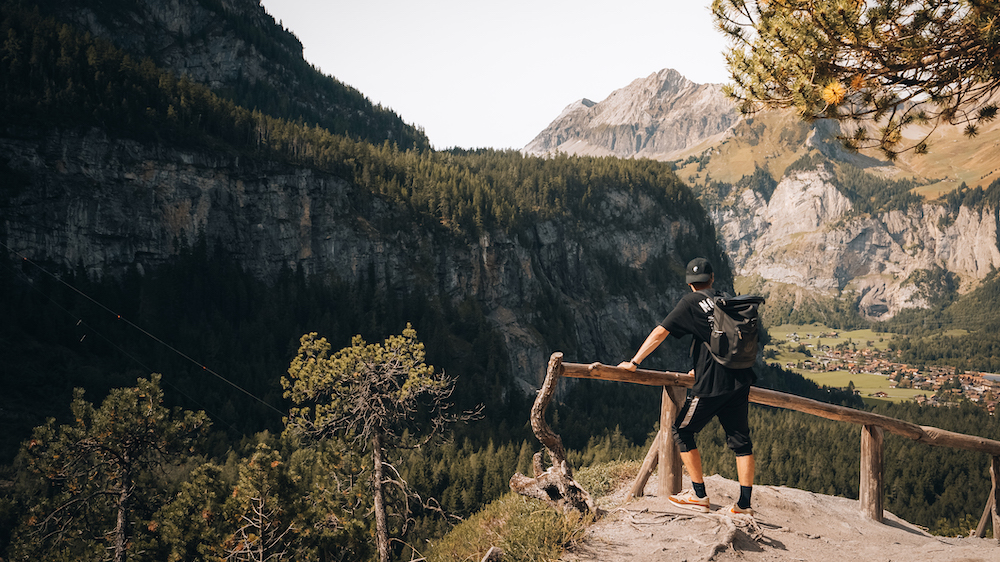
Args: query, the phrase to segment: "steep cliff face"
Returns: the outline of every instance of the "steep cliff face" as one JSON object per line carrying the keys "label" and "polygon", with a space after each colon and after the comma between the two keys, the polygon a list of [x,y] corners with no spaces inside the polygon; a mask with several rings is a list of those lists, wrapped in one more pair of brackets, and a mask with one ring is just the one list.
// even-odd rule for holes
{"label": "steep cliff face", "polygon": [[665,267],[675,272],[684,270],[677,253],[678,238],[713,238],[685,219],[667,220],[668,210],[641,195],[612,188],[600,197],[606,224],[636,225],[612,229],[582,224],[573,219],[543,222],[517,238],[495,231],[474,240],[463,239],[443,227],[429,228],[416,223],[412,215],[356,186],[324,172],[277,163],[112,139],[96,129],[86,133],[52,132],[0,138],[0,152],[13,174],[31,181],[2,192],[2,241],[27,257],[73,268],[81,266],[94,275],[119,274],[134,265],[144,270],[166,260],[184,243],[203,233],[208,242],[237,259],[249,272],[267,279],[284,267],[355,282],[373,270],[381,285],[391,278],[394,291],[406,291],[422,283],[457,303],[469,298],[476,299],[505,340],[513,376],[527,388],[539,384],[549,354],[555,350],[536,327],[539,313],[532,305],[539,295],[547,295],[571,314],[578,355],[566,360],[615,362],[628,355],[681,294],[683,283],[650,297],[607,294],[609,268]]}
{"label": "steep cliff face", "polygon": [[289,31],[275,29],[275,22],[258,3],[247,0],[228,0],[212,3],[189,0],[174,0],[167,2],[143,1],[132,2],[125,10],[110,10],[87,1],[58,6],[58,12],[96,36],[105,38],[126,50],[141,56],[150,56],[161,66],[214,88],[232,85],[239,78],[255,81],[274,82],[280,78],[281,69],[272,63],[259,47],[234,32],[226,14],[239,18],[258,34],[276,33],[276,39],[268,42],[281,52],[282,57],[302,57],[302,45]]}
{"label": "steep cliff face", "polygon": [[561,152],[569,154],[664,159],[729,129],[739,118],[732,105],[724,96],[718,85],[698,85],[686,79],[675,70],[666,69],[634,81],[626,87],[615,91],[606,99],[598,103],[585,99],[570,104],[555,120],[523,149],[524,153],[540,155]]}
{"label": "steep cliff face", "polygon": [[240,105],[294,121],[299,119],[318,124],[334,132],[377,142],[387,139],[405,147],[429,147],[429,142],[423,132],[405,122],[389,109],[374,106],[362,93],[323,74],[303,60],[303,45],[294,34],[275,21],[256,0],[134,0],[111,9],[101,0],[53,0],[45,4],[46,11],[58,19],[111,43],[140,59],[148,57],[159,67],[207,86]]}
{"label": "steep cliff face", "polygon": [[767,282],[792,286],[824,296],[835,297],[845,291],[853,292],[859,311],[868,318],[888,318],[904,308],[928,306],[934,289],[921,284],[922,275],[943,270],[958,276],[961,291],[972,287],[993,268],[1000,266],[997,231],[1000,218],[996,209],[962,207],[954,214],[942,205],[926,204],[865,217],[853,216],[851,202],[837,189],[829,172],[818,170],[793,173],[779,182],[769,201],[753,190],[744,190],[732,206],[717,208],[711,213],[738,274],[745,276],[759,276]]}

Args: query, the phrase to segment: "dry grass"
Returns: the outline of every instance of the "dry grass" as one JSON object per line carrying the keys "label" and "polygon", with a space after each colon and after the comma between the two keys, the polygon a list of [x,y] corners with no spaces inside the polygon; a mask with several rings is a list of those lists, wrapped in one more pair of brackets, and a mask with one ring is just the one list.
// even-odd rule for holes
{"label": "dry grass", "polygon": [[[582,517],[574,512],[563,514],[539,501],[515,494],[511,492],[491,503],[465,521],[455,527],[450,533],[433,543],[425,558],[430,562],[478,562],[493,545],[503,550],[505,562],[537,562],[558,560],[567,546],[581,539],[586,529],[593,521],[592,517]],[[637,474],[640,463],[636,461],[614,461],[580,469],[574,477],[598,502],[602,496],[616,491]]]}

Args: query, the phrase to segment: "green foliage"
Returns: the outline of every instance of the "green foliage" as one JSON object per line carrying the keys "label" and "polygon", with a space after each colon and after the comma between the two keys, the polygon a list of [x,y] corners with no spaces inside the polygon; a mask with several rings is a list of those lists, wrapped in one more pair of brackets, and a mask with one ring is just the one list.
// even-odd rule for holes
{"label": "green foliage", "polygon": [[555,560],[560,556],[565,546],[582,537],[588,522],[573,511],[562,514],[538,501],[508,492],[505,496],[489,504],[442,538],[432,542],[430,551],[423,553],[429,562],[480,560],[493,545],[504,551],[504,560],[521,561]]}
{"label": "green foliage", "polygon": [[[942,298],[927,310],[904,310],[891,319],[880,324],[879,328],[887,332],[907,335],[892,339],[891,349],[900,353],[900,361],[916,364],[940,364],[954,366],[962,370],[1000,372],[1000,324],[994,312],[1000,301],[1000,277],[992,271],[975,290],[956,299]],[[932,271],[927,281],[936,284],[947,282],[947,278],[936,281]],[[956,334],[948,334],[953,330],[959,330]]]}
{"label": "green foliage", "polygon": [[841,162],[837,167],[836,186],[851,201],[854,214],[865,215],[871,215],[893,210],[905,210],[922,202],[924,198],[910,191],[919,184],[910,179],[892,180],[878,177],[850,164]]}
{"label": "green foliage", "polygon": [[[935,526],[935,534],[942,536],[957,537],[969,537],[971,533],[977,529],[979,521],[973,514],[967,514],[965,517],[955,522],[944,519],[939,520]],[[984,534],[984,538],[993,538],[994,536],[992,529],[988,528]]]}
{"label": "green foliage", "polygon": [[810,151],[805,154],[790,164],[785,169],[785,176],[790,176],[793,172],[802,171],[811,171],[821,169],[831,172],[832,164],[827,158],[817,151]]}
{"label": "green foliage", "polygon": [[[330,345],[315,333],[303,334],[299,350],[282,381],[286,396],[295,404],[286,419],[286,435],[318,440],[336,437],[353,440],[360,450],[370,451],[372,458],[371,486],[380,561],[388,562],[391,532],[388,525],[390,510],[396,507],[404,531],[410,519],[409,504],[410,490],[405,481],[383,471],[388,469],[399,475],[389,460],[400,449],[417,448],[426,444],[450,423],[470,417],[455,417],[448,412],[450,405],[446,401],[451,395],[455,382],[424,362],[424,345],[416,339],[416,331],[408,324],[401,335],[388,337],[382,344],[366,344],[360,336],[354,336],[351,346],[330,355]],[[270,527],[274,538],[266,539],[283,552],[284,535],[294,527],[278,523],[277,528]],[[263,531],[252,531],[247,535],[263,541]],[[251,512],[260,514],[263,508],[255,507]],[[263,510],[277,514],[277,504],[274,510]],[[253,528],[262,529],[262,523]]]}
{"label": "green foliage", "polygon": [[290,551],[295,541],[297,528],[287,507],[291,503],[293,487],[282,467],[283,462],[280,453],[271,449],[266,443],[259,443],[255,451],[239,468],[239,479],[233,492],[229,518],[236,528],[223,544],[227,560],[250,561],[291,559]]}
{"label": "green foliage", "polygon": [[181,484],[171,501],[159,509],[152,518],[150,528],[158,533],[154,552],[162,560],[169,562],[215,560],[224,557],[223,543],[228,532],[228,526],[223,524],[223,515],[222,507],[233,487],[231,480],[226,478],[223,467],[210,462],[194,469]]}
{"label": "green foliage", "polygon": [[755,169],[753,174],[743,176],[736,184],[737,189],[744,189],[749,188],[759,193],[764,197],[765,201],[770,201],[771,196],[776,188],[777,182],[765,168],[761,168],[755,164]]}
{"label": "green foliage", "polygon": [[70,548],[96,552],[103,550],[113,551],[115,560],[124,560],[142,521],[149,516],[149,507],[163,500],[155,498],[155,486],[143,485],[145,480],[155,481],[155,475],[173,461],[171,457],[192,451],[194,437],[208,426],[206,414],[163,408],[159,374],[148,379],[138,379],[136,387],[113,390],[97,409],[83,398],[83,389],[77,389],[71,407],[76,422],[58,426],[53,419],[35,429],[31,439],[22,446],[21,460],[36,482],[33,492],[22,501],[30,507],[15,541],[15,557],[62,555]]}
{"label": "green foliage", "polygon": [[362,468],[359,457],[342,443],[328,442],[312,447],[302,447],[290,441],[279,441],[265,433],[239,447],[241,455],[231,451],[224,465],[209,462],[195,468],[181,484],[171,500],[154,515],[149,526],[154,538],[145,556],[151,560],[210,560],[270,557],[274,559],[351,561],[363,559],[371,554],[369,517],[370,495],[366,493],[367,481],[361,478]]}
{"label": "green foliage", "polygon": [[[367,344],[359,335],[352,338],[351,346],[330,355],[330,344],[314,332],[301,337],[299,350],[288,370],[288,376],[281,379],[286,395],[296,406],[289,410],[286,427],[293,434],[323,439],[335,435],[356,439],[366,448],[377,434],[386,449],[415,446],[441,428],[437,424],[446,422],[444,409],[448,406],[442,401],[449,397],[455,382],[424,362],[424,345],[416,339],[416,331],[408,324],[401,335],[388,337],[382,344]],[[431,424],[421,429],[419,415],[422,399],[430,403]]]}
{"label": "green foliage", "polygon": [[932,304],[947,303],[954,301],[958,295],[959,279],[957,275],[936,264],[930,269],[915,270],[903,283],[903,287],[912,283],[917,289],[917,295],[926,299]]}
{"label": "green foliage", "polygon": [[[891,160],[904,150],[926,153],[927,140],[939,124],[967,124],[966,135],[975,136],[978,125],[996,118],[997,106],[990,100],[1000,81],[1000,67],[996,63],[996,33],[994,24],[1000,9],[994,2],[951,0],[928,2],[920,0],[889,0],[877,2],[790,0],[778,2],[746,2],[742,0],[714,0],[711,6],[717,27],[733,41],[726,58],[733,83],[724,89],[746,114],[765,108],[794,108],[803,119],[830,118],[861,125],[842,139],[849,149],[878,148]],[[924,136],[905,144],[902,131],[911,125],[927,125]]]}
{"label": "green foliage", "polygon": [[952,215],[956,215],[963,206],[974,210],[993,209],[1000,209],[1000,180],[995,180],[984,190],[981,185],[970,189],[964,182],[956,189],[945,193],[941,198],[945,206],[950,210]]}

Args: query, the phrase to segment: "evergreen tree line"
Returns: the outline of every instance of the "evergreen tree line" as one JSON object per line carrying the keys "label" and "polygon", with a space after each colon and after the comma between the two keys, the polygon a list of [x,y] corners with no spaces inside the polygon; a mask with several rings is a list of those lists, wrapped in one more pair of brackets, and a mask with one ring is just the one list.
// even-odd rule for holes
{"label": "evergreen tree line", "polygon": [[1000,178],[990,183],[985,189],[980,185],[970,189],[964,181],[957,189],[945,193],[941,198],[945,205],[951,210],[953,215],[958,213],[959,209],[964,206],[973,209],[980,210],[984,208],[996,209],[1000,208]]}
{"label": "evergreen tree line", "polygon": [[1000,280],[995,272],[991,272],[977,289],[954,300],[944,300],[925,310],[904,310],[889,320],[879,324],[878,329],[901,335],[891,340],[890,349],[900,352],[900,361],[918,365],[942,364],[954,366],[960,370],[1000,372],[1000,322],[994,312],[1000,301]]}

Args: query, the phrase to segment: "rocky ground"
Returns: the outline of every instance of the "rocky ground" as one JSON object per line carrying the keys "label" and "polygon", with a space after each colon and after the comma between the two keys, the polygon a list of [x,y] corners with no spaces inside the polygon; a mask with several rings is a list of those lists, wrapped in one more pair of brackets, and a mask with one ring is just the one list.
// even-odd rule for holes
{"label": "rocky ground", "polygon": [[755,486],[753,496],[756,518],[724,514],[738,496],[739,484],[717,475],[705,479],[712,503],[710,513],[699,513],[673,506],[665,497],[657,493],[655,479],[650,480],[644,497],[626,503],[629,486],[599,502],[608,514],[589,529],[583,540],[571,547],[561,559],[565,562],[599,561],[604,562],[656,562],[814,561],[845,560],[891,562],[1000,562],[1000,544],[994,539],[937,537],[887,512],[881,524],[862,518],[857,501],[778,486]]}

